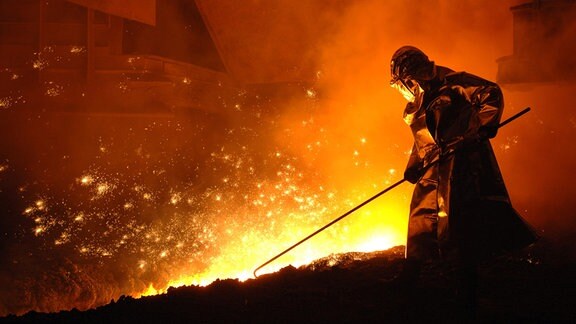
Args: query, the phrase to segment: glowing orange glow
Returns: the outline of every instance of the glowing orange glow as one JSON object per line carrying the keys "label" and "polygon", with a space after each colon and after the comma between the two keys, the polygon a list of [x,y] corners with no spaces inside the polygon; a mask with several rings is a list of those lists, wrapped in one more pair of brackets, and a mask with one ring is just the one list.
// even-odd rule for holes
{"label": "glowing orange glow", "polygon": [[[146,290],[136,294],[143,296],[165,292],[168,287],[176,287],[186,285],[207,285],[217,279],[234,278],[245,280],[253,277],[252,270],[261,263],[305,236],[336,216],[338,210],[343,211],[354,206],[367,196],[363,193],[354,199],[348,199],[344,205],[332,200],[334,193],[325,194],[328,202],[339,206],[336,208],[316,202],[319,198],[317,192],[308,197],[295,194],[301,189],[294,185],[291,191],[282,191],[283,187],[276,187],[260,183],[256,186],[261,189],[257,206],[265,209],[270,208],[279,189],[284,195],[291,195],[296,203],[292,210],[268,210],[261,222],[267,231],[243,227],[239,224],[221,223],[215,231],[222,231],[227,238],[219,248],[219,253],[210,258],[210,263],[206,269],[198,271],[189,265],[184,264],[173,272],[173,276],[168,282],[161,285],[153,284],[149,285]],[[406,228],[406,199],[401,192],[365,207],[333,227],[282,257],[262,270],[260,274],[276,271],[289,264],[299,266],[330,254],[354,251],[367,252],[385,249],[397,245],[404,244]],[[269,217],[286,212],[286,217],[278,217],[269,221]],[[145,268],[145,263],[141,260],[136,266],[140,269]],[[161,251],[160,258],[167,256],[169,250]],[[318,221],[312,224],[303,220],[314,218]],[[178,249],[183,247],[183,243],[179,242],[174,247]],[[238,215],[234,216],[242,219],[251,215]],[[270,234],[270,226],[277,229]],[[218,240],[218,235],[210,238]],[[369,186],[369,191],[375,186]],[[268,192],[263,189],[272,190]]]}
{"label": "glowing orange glow", "polygon": [[[25,63],[43,83],[35,98],[16,92],[0,96],[0,112],[17,112],[16,107],[30,99],[33,106],[45,99],[60,102],[21,110],[26,115],[9,134],[3,148],[16,157],[0,161],[0,180],[7,179],[2,188],[14,188],[14,223],[22,224],[25,234],[12,235],[43,246],[35,251],[37,265],[57,267],[11,273],[31,275],[17,278],[15,286],[39,298],[31,308],[54,311],[75,307],[82,309],[98,306],[123,295],[144,296],[165,292],[170,286],[207,285],[220,278],[250,279],[256,267],[401,178],[412,146],[412,135],[401,116],[407,101],[390,86],[389,58],[399,46],[411,44],[422,48],[437,63],[495,80],[498,58],[511,52],[510,1],[491,1],[491,6],[479,6],[473,1],[445,1],[423,2],[417,7],[400,1],[342,1],[329,12],[315,10],[323,1],[252,1],[226,14],[223,1],[197,1],[226,18],[215,26],[214,44],[221,46],[226,73],[212,71],[186,72],[168,77],[162,74],[178,62],[162,63],[162,72],[152,71],[146,56],[114,56],[111,66],[122,65],[116,80],[106,71],[107,86],[102,107],[82,106],[96,99],[89,86],[78,93],[59,67],[71,58],[84,70],[89,47],[73,45],[68,49],[45,47]],[[289,265],[299,266],[334,253],[377,251],[405,244],[408,212],[413,186],[404,183],[260,270],[258,275],[273,272]],[[526,103],[541,107],[538,123],[531,124],[529,133],[512,124],[493,141],[496,154],[509,159],[500,164],[511,193],[527,202],[546,198],[530,190],[537,175],[526,177],[534,157],[532,145],[556,130],[554,111],[568,109],[574,89],[552,86],[537,93],[509,95],[507,88],[505,117]],[[81,279],[69,290],[59,288],[61,278],[50,277],[37,285],[51,286],[39,291],[34,279],[59,274],[59,257],[73,264]],[[63,291],[77,291],[80,286],[95,300],[74,300],[57,295]],[[6,69],[7,82],[27,82],[28,76]],[[30,260],[27,250],[6,261],[10,266],[29,264],[16,259]],[[210,78],[213,73],[238,79],[234,86]],[[561,118],[572,131],[576,126],[571,110]],[[554,180],[540,179],[539,184],[564,183],[564,175]],[[573,169],[573,160],[556,159],[565,169]],[[553,141],[563,152],[573,144]],[[17,307],[29,301],[17,301],[14,312],[29,311]],[[297,24],[282,24],[273,18],[280,18]],[[74,109],[74,114],[61,113],[59,109]],[[277,6],[283,10],[252,10]],[[75,104],[75,95],[82,97],[82,104]],[[107,63],[98,53],[98,63]],[[262,34],[263,25],[271,28]]]}
{"label": "glowing orange glow", "polygon": [[[47,211],[46,205],[56,203],[47,198],[38,199],[22,212],[25,216],[38,219],[32,230],[37,237],[53,237],[51,242],[58,247],[72,246],[80,256],[104,261],[111,257],[129,260],[135,278],[146,282],[128,293],[137,297],[165,292],[168,288],[186,285],[207,285],[217,279],[234,278],[245,280],[252,277],[255,268],[275,255],[398,180],[401,175],[400,166],[405,163],[411,143],[408,130],[401,137],[394,134],[405,127],[396,111],[382,106],[403,106],[402,98],[383,96],[384,82],[375,82],[362,96],[346,87],[340,87],[339,102],[324,100],[319,94],[323,86],[304,88],[300,98],[292,98],[290,105],[296,106],[273,118],[276,131],[266,133],[251,125],[231,128],[228,142],[213,146],[206,154],[208,168],[201,171],[214,173],[205,189],[197,190],[195,181],[177,182],[166,180],[174,164],[170,157],[163,165],[151,162],[157,151],[142,146],[129,150],[120,150],[111,142],[102,141],[95,148],[99,163],[122,154],[145,166],[135,172],[123,167],[121,172],[106,172],[105,164],[96,163],[76,175],[73,191],[86,200],[69,209],[68,222],[62,222]],[[366,206],[262,269],[259,274],[270,273],[288,265],[299,266],[334,253],[377,251],[405,243],[410,186],[406,185]],[[263,145],[243,139],[237,144],[235,134],[249,127],[267,141]],[[234,113],[244,113],[254,108],[233,102]],[[394,129],[382,129],[381,120],[396,119]],[[157,125],[153,123],[144,127],[144,132],[152,132]],[[160,279],[150,274],[163,273]]]}

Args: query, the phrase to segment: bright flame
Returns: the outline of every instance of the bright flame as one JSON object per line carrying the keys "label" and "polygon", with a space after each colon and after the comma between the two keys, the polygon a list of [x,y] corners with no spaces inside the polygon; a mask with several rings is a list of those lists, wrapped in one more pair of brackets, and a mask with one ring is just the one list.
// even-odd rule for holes
{"label": "bright flame", "polygon": [[[297,267],[334,253],[359,252],[369,252],[386,249],[398,245],[404,244],[405,240],[404,234],[406,225],[401,216],[406,213],[404,204],[393,206],[387,199],[380,203],[376,202],[371,206],[367,206],[345,220],[306,242],[259,271],[258,275],[274,272],[290,264]],[[218,279],[235,278],[244,281],[253,277],[253,271],[256,267],[301,239],[316,230],[323,224],[303,226],[295,221],[286,220],[281,227],[285,230],[273,237],[266,237],[259,231],[247,229],[240,237],[232,236],[231,241],[221,248],[219,255],[211,259],[209,267],[204,271],[192,274],[186,274],[188,269],[184,267],[177,272],[183,273],[161,287],[151,285],[140,294],[143,296],[164,293],[168,287],[175,287],[191,285],[205,286]],[[294,219],[310,217],[304,212],[294,216]],[[310,197],[302,199],[302,204],[306,204]],[[229,234],[235,233],[230,229],[226,229]]]}

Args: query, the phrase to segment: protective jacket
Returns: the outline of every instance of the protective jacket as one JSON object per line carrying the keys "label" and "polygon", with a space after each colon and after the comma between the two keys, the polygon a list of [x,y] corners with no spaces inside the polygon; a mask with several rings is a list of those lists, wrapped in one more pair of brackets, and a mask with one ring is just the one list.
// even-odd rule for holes
{"label": "protective jacket", "polygon": [[452,255],[479,261],[500,253],[524,247],[534,242],[538,238],[534,231],[513,208],[489,140],[496,135],[503,109],[503,98],[500,88],[494,83],[464,72],[455,73],[447,68],[438,66],[438,77],[430,82],[431,87],[417,96],[415,101],[408,104],[404,112],[404,119],[413,131],[414,143],[405,173],[405,178],[415,184],[410,210],[407,246],[407,258],[426,259]]}

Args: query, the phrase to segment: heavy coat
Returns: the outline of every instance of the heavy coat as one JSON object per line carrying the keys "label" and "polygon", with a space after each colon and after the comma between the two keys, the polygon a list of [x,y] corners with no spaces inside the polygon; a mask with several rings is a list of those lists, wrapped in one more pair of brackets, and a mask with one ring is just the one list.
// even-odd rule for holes
{"label": "heavy coat", "polygon": [[443,256],[456,256],[478,261],[497,254],[526,246],[535,241],[537,236],[512,207],[505,185],[489,140],[496,135],[503,108],[503,100],[501,90],[496,84],[464,72],[455,73],[446,68],[438,67],[440,77],[431,83],[431,89],[418,96],[414,102],[408,104],[404,113],[404,119],[409,124],[414,136],[414,145],[405,173],[405,178],[416,184],[411,202],[408,232],[407,258],[428,259]]}

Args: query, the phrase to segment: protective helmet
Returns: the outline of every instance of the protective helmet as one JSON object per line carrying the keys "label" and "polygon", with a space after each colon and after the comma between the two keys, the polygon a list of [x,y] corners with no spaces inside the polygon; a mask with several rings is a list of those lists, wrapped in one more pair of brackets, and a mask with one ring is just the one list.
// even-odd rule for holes
{"label": "protective helmet", "polygon": [[428,56],[419,49],[412,46],[403,46],[394,53],[391,60],[391,83],[394,83],[399,80],[413,79],[417,81],[426,80],[430,80],[434,75],[434,62],[429,60]]}
{"label": "protective helmet", "polygon": [[429,60],[427,56],[422,51],[415,47],[411,46],[403,46],[394,53],[391,60],[391,78],[390,85],[397,90],[410,102],[414,101],[417,95],[417,93],[422,91],[420,81],[433,79],[435,72],[435,66],[434,62]]}

